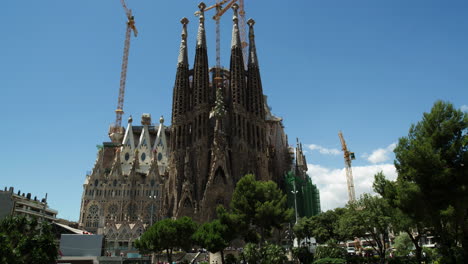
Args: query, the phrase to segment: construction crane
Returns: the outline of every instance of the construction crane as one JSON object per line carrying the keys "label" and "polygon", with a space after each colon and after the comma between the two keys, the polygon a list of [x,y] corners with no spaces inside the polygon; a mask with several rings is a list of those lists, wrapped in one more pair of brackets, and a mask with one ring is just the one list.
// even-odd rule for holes
{"label": "construction crane", "polygon": [[116,119],[115,123],[111,127],[109,135],[113,142],[119,142],[123,136],[123,131],[121,126],[122,118],[124,112],[123,109],[125,89],[127,69],[131,36],[132,30],[135,37],[139,34],[135,26],[135,22],[134,17],[132,14],[132,10],[127,8],[124,0],[120,0],[123,7],[127,17],[127,23],[123,54],[121,74],[119,92],[117,108],[115,111],[116,113]]}
{"label": "construction crane", "polygon": [[[245,68],[247,64],[247,47],[245,26],[246,22],[245,21],[245,17],[244,0],[216,0],[215,4],[209,7],[204,8],[203,11],[207,11],[212,9],[216,9],[216,14],[212,17],[216,22],[216,66],[218,70],[221,68],[220,41],[221,36],[220,31],[220,19],[227,10],[232,7],[234,3],[239,2],[239,7],[240,23],[239,28],[240,32],[242,49],[243,53],[244,64]],[[199,10],[195,14],[197,17],[201,14]],[[227,6],[223,7],[224,3]]]}
{"label": "construction crane", "polygon": [[354,152],[352,152],[348,151],[348,149],[342,133],[340,130],[339,135],[338,133],[341,142],[343,153],[344,151],[344,157],[346,173],[348,192],[349,203],[350,202],[354,202],[355,200],[355,192],[352,171],[351,161],[355,159],[355,155]]}

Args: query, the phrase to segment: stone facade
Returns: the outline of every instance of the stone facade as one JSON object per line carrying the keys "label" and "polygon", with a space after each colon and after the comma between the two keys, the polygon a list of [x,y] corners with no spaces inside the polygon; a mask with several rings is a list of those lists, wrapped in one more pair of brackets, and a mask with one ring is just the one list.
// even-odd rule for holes
{"label": "stone facade", "polygon": [[113,142],[105,142],[99,150],[95,166],[85,180],[80,215],[80,225],[89,231],[106,235],[108,241],[116,247],[124,247],[132,243],[149,224],[162,218],[188,216],[199,222],[204,222],[215,217],[215,207],[220,204],[228,206],[236,183],[244,174],[253,173],[259,180],[273,180],[283,186],[285,173],[290,170],[292,160],[281,119],[272,115],[263,92],[255,44],[254,21],[249,19],[249,52],[247,68],[244,63],[238,25],[237,6],[234,7],[230,70],[218,67],[209,68],[204,24],[204,3],[200,7],[199,27],[196,39],[195,60],[193,68],[189,69],[187,41],[187,18],[182,19],[182,37],[173,92],[172,125],[165,128],[162,117],[159,126],[152,125],[149,114],[143,114],[141,126],[134,126],[130,117],[127,128],[111,129],[109,135]]}
{"label": "stone facade", "polygon": [[254,173],[259,180],[273,180],[281,184],[285,172],[289,170],[291,161],[288,146],[281,119],[273,116],[265,102],[256,50],[253,20],[249,20],[249,52],[247,68],[244,63],[238,25],[237,6],[234,5],[230,66],[229,70],[217,67],[209,69],[204,23],[204,6],[203,2],[200,6],[199,26],[196,41],[194,69],[189,69],[187,50],[187,19],[182,19],[183,29],[174,89],[169,162],[169,174],[164,186],[164,195],[162,203],[163,215],[171,217],[189,216],[202,223],[215,217],[215,207],[220,204],[228,207],[236,182],[245,174]]}
{"label": "stone facade", "polygon": [[91,173],[86,176],[82,198],[79,223],[81,227],[91,232],[106,235],[108,243],[113,242],[110,248],[114,246],[125,248],[145,230],[147,226],[161,218],[161,202],[160,198],[162,194],[163,179],[160,175],[167,174],[167,162],[168,158],[166,135],[168,131],[161,118],[159,126],[151,125],[151,117],[146,113],[142,117],[142,126],[134,126],[130,117],[122,142],[104,142],[103,146],[99,146],[98,155],[95,165]]}

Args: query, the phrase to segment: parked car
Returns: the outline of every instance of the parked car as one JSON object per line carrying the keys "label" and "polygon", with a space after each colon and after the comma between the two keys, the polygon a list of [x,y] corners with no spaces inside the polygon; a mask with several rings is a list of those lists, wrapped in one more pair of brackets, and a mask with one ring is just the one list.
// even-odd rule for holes
{"label": "parked car", "polygon": [[347,254],[351,255],[355,255],[356,253],[356,251],[354,247],[348,247],[347,250]]}

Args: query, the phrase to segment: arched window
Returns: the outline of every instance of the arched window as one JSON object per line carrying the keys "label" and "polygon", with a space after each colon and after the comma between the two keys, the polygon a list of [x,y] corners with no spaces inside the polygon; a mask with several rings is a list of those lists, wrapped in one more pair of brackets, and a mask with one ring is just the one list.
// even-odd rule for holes
{"label": "arched window", "polygon": [[99,209],[98,205],[94,204],[90,206],[88,210],[88,214],[86,218],[86,226],[89,227],[95,227],[97,228],[99,224]]}

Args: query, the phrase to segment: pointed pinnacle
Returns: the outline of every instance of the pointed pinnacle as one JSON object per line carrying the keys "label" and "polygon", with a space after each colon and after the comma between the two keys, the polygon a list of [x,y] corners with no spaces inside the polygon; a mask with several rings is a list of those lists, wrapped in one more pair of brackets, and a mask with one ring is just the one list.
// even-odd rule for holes
{"label": "pointed pinnacle", "polygon": [[198,6],[201,12],[204,12],[205,7],[206,9],[206,4],[204,2],[200,2]]}
{"label": "pointed pinnacle", "polygon": [[182,39],[186,40],[187,34],[186,28],[188,23],[189,23],[189,20],[185,17],[180,20],[182,21],[180,21],[183,26],[183,30],[181,35],[182,37]]}
{"label": "pointed pinnacle", "polygon": [[234,12],[233,17],[233,21],[237,23],[238,19],[238,9],[239,7],[237,3],[234,3],[232,6],[232,8]]}
{"label": "pointed pinnacle", "polygon": [[247,22],[247,23],[249,26],[249,39],[251,40],[253,39],[255,35],[254,34],[253,25],[254,27],[255,22],[254,20],[250,18]]}

